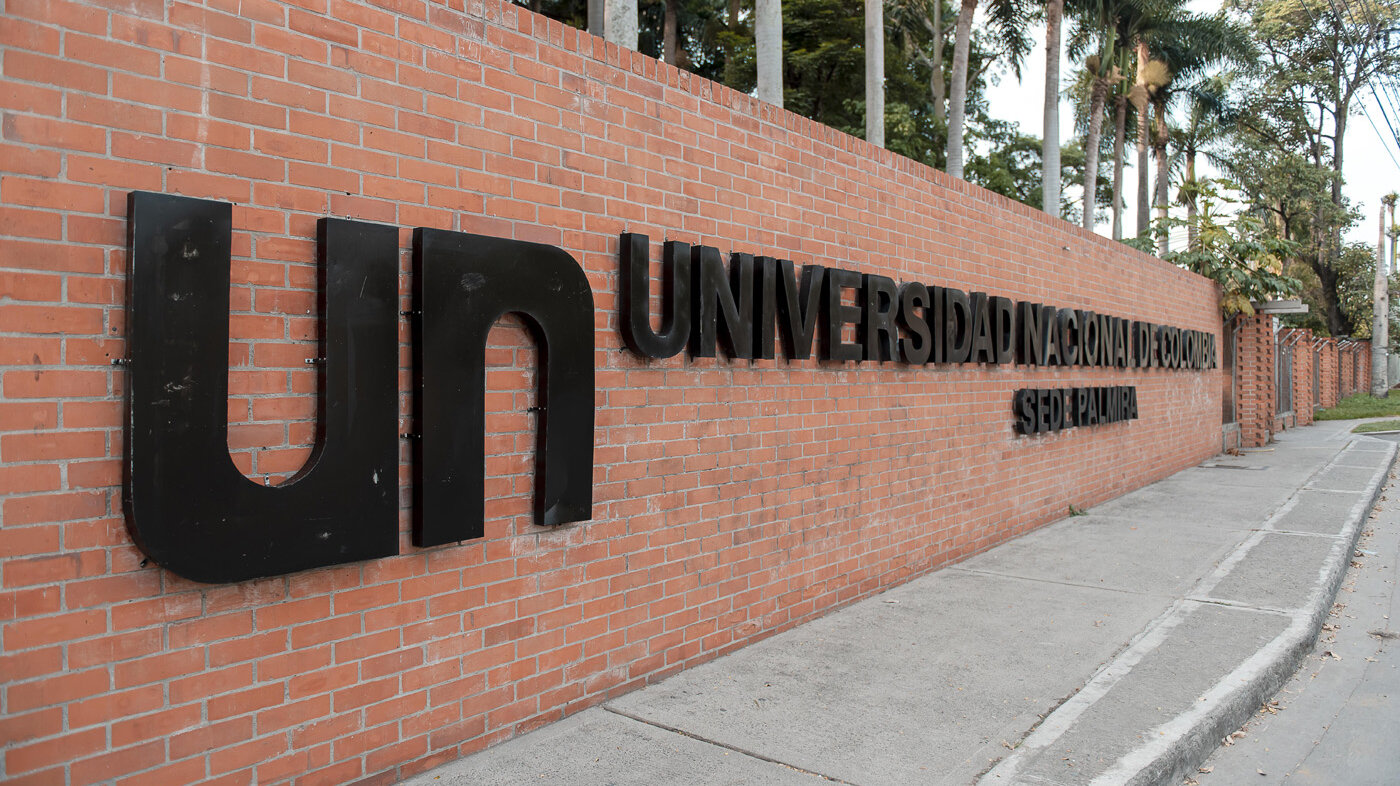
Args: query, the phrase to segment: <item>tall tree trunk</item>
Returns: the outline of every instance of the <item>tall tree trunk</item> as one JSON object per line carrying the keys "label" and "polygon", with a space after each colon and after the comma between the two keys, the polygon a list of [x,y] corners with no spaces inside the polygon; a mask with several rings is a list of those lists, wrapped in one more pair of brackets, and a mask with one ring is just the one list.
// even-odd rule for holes
{"label": "tall tree trunk", "polygon": [[605,37],[607,41],[635,51],[638,45],[638,0],[606,0],[605,17]]}
{"label": "tall tree trunk", "polygon": [[757,97],[762,101],[781,107],[784,99],[783,91],[782,64],[783,50],[781,0],[755,0],[755,49],[757,64]]}
{"label": "tall tree trunk", "polygon": [[739,23],[740,4],[738,0],[728,0],[727,17],[727,25],[732,29],[736,28]]}
{"label": "tall tree trunk", "polygon": [[1046,73],[1044,90],[1042,164],[1042,210],[1054,216],[1060,216],[1061,181],[1061,163],[1059,131],[1059,94],[1061,47],[1061,26],[1064,0],[1050,0],[1047,4],[1046,37]]}
{"label": "tall tree trunk", "polygon": [[1188,236],[1188,250],[1195,250],[1198,233],[1197,220],[1198,214],[1196,188],[1196,156],[1197,152],[1193,142],[1186,149],[1186,158],[1185,167],[1187,224]]}
{"label": "tall tree trunk", "polygon": [[1115,131],[1114,144],[1112,217],[1113,215],[1112,236],[1114,240],[1122,240],[1122,203],[1125,135],[1126,127],[1127,95],[1121,93],[1115,97]]}
{"label": "tall tree trunk", "polygon": [[[1349,110],[1349,102],[1345,98],[1339,102],[1335,125],[1333,170],[1331,180],[1331,201],[1338,215],[1341,215],[1342,205],[1343,166],[1344,160],[1344,141],[1347,125],[1347,114]],[[1332,228],[1331,263],[1335,266],[1339,264],[1342,245],[1342,222],[1336,222]]]}
{"label": "tall tree trunk", "polygon": [[1101,136],[1104,104],[1109,87],[1107,80],[1096,76],[1092,86],[1088,133],[1085,142],[1085,163],[1083,189],[1084,195],[1082,226],[1092,231],[1094,227],[1094,217],[1097,195],[1097,184],[1099,149]]}
{"label": "tall tree trunk", "polygon": [[[1164,223],[1167,217],[1169,201],[1169,178],[1167,152],[1167,146],[1169,138],[1167,124],[1165,103],[1157,101],[1153,146],[1153,150],[1157,173],[1156,193],[1155,202],[1158,221]],[[1157,256],[1165,256],[1169,249],[1167,233],[1163,232],[1158,240]]]}
{"label": "tall tree trunk", "polygon": [[933,24],[933,56],[931,86],[934,103],[934,119],[942,123],[947,119],[946,98],[946,85],[943,72],[943,62],[944,32],[942,18],[942,10],[943,0],[933,0],[934,11]]}
{"label": "tall tree trunk", "polygon": [[606,0],[587,0],[587,31],[592,34],[600,37],[604,35],[604,21],[606,4]]}
{"label": "tall tree trunk", "polygon": [[864,33],[865,55],[866,140],[880,148],[885,146],[884,34],[883,13],[883,0],[865,0],[865,29]]}
{"label": "tall tree trunk", "polygon": [[678,42],[678,5],[681,0],[664,0],[663,23],[663,62],[674,66],[678,64],[677,60]]}
{"label": "tall tree trunk", "polygon": [[1371,394],[1378,398],[1384,398],[1388,391],[1387,376],[1388,294],[1385,253],[1386,221],[1386,208],[1383,203],[1380,208],[1379,221],[1379,232],[1373,281],[1373,312],[1371,346]]}
{"label": "tall tree trunk", "polygon": [[964,171],[963,142],[966,101],[966,88],[972,19],[978,0],[962,0],[956,30],[951,93],[949,101],[949,118],[947,144],[947,173],[962,179]]}
{"label": "tall tree trunk", "polygon": [[1320,280],[1325,311],[1324,315],[1329,333],[1337,338],[1350,335],[1351,329],[1340,307],[1340,276],[1328,259],[1329,251],[1321,245],[1308,261]]}
{"label": "tall tree trunk", "polygon": [[[1137,158],[1138,180],[1136,207],[1136,234],[1140,237],[1149,233],[1150,201],[1149,192],[1150,176],[1148,135],[1150,126],[1150,104],[1145,99],[1138,109],[1137,136]],[[1146,41],[1139,38],[1136,47],[1137,71],[1137,80],[1140,84],[1145,79],[1144,68],[1149,59]]]}

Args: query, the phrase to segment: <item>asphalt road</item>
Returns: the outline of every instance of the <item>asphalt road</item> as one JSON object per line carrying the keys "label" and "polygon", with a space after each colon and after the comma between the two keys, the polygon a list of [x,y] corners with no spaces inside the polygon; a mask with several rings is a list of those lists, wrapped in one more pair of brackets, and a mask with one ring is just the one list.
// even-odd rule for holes
{"label": "asphalt road", "polygon": [[1400,591],[1397,584],[1400,561],[1400,484],[1393,469],[1379,502],[1366,523],[1345,580],[1315,648],[1293,679],[1241,729],[1230,736],[1186,783],[1202,786],[1235,786],[1239,784],[1318,784],[1353,786],[1400,784]]}

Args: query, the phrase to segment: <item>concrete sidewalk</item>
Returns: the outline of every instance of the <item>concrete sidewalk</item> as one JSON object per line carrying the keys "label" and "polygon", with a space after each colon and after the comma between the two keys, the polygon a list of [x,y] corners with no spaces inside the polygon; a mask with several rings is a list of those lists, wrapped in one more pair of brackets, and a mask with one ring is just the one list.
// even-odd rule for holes
{"label": "concrete sidewalk", "polygon": [[1068,784],[1177,783],[1286,681],[1311,647],[1350,559],[1357,532],[1384,482],[1396,452],[1395,442],[1349,434],[1354,422],[1331,422],[1284,432],[1269,449],[1224,456],[967,560],[519,738],[408,780],[406,784],[811,784]]}

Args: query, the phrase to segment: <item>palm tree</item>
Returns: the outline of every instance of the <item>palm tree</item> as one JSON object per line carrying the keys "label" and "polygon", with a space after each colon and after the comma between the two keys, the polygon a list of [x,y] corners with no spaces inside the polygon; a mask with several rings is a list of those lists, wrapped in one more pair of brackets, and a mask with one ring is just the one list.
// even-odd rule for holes
{"label": "palm tree", "polygon": [[1059,129],[1059,96],[1061,45],[1061,26],[1064,9],[1064,0],[1049,0],[1046,4],[1046,71],[1044,93],[1042,148],[1042,210],[1056,216],[1060,216],[1061,172]]}
{"label": "palm tree", "polygon": [[[972,20],[979,0],[962,0],[957,23],[952,70],[952,83],[949,101],[947,151],[947,172],[959,178],[963,177],[963,143],[967,89],[967,74],[970,51]],[[1025,8],[1023,0],[989,0],[988,11],[993,30],[1008,55],[1018,78],[1021,59],[1029,48],[1029,42],[1025,30]]]}
{"label": "palm tree", "polygon": [[1098,167],[1104,109],[1109,93],[1124,77],[1118,62],[1119,28],[1123,17],[1135,13],[1138,0],[1080,0],[1072,8],[1076,22],[1070,38],[1070,55],[1076,59],[1093,49],[1093,53],[1084,58],[1085,73],[1082,78],[1087,80],[1087,132],[1085,140],[1084,206],[1081,224],[1086,229],[1093,230],[1097,193]]}
{"label": "palm tree", "polygon": [[1235,110],[1227,104],[1228,78],[1218,75],[1206,78],[1187,89],[1188,110],[1186,122],[1175,134],[1176,144],[1182,154],[1185,167],[1179,201],[1186,205],[1187,213],[1188,248],[1195,249],[1197,234],[1197,196],[1199,189],[1196,173],[1197,156],[1201,154],[1214,158],[1205,148],[1226,136],[1234,127],[1236,119]]}
{"label": "palm tree", "polygon": [[[1089,132],[1086,141],[1086,152],[1096,167],[1102,127],[1102,112],[1110,91],[1115,94],[1114,198],[1113,207],[1115,239],[1121,238],[1122,151],[1126,129],[1127,104],[1142,102],[1142,91],[1135,86],[1131,90],[1124,84],[1130,65],[1130,54],[1136,42],[1160,23],[1161,18],[1172,16],[1185,0],[1080,0],[1071,7],[1077,23],[1071,38],[1071,54],[1077,57],[1092,47],[1098,51],[1084,61],[1092,73],[1089,107]],[[1095,203],[1097,170],[1085,169],[1085,210],[1083,226],[1092,230]]]}
{"label": "palm tree", "polygon": [[[1122,190],[1127,111],[1130,90],[1126,78],[1113,86],[1114,124],[1112,217],[1112,240],[1122,240]],[[1126,51],[1120,51],[1120,63],[1126,61]],[[1120,64],[1119,71],[1127,71]]]}
{"label": "palm tree", "polygon": [[1081,224],[1086,229],[1092,230],[1094,226],[1094,216],[1097,199],[1099,156],[1102,134],[1102,126],[1106,99],[1114,84],[1122,80],[1122,74],[1112,61],[1099,55],[1091,55],[1085,62],[1089,84],[1089,103],[1087,117],[1088,127],[1085,140],[1085,163],[1083,187],[1084,193],[1084,210]]}
{"label": "palm tree", "polygon": [[943,66],[943,54],[945,38],[942,23],[942,7],[945,0],[886,0],[887,32],[891,43],[899,49],[906,61],[918,63],[929,70],[929,93],[935,126],[940,130],[946,127],[946,84]]}
{"label": "palm tree", "polygon": [[1137,127],[1136,142],[1138,181],[1136,208],[1136,236],[1141,237],[1148,233],[1150,216],[1149,191],[1149,149],[1148,138],[1150,117],[1148,100],[1151,88],[1149,84],[1147,64],[1151,62],[1146,39],[1140,36],[1135,42],[1136,77],[1135,81],[1136,97],[1134,104],[1137,114]]}
{"label": "palm tree", "polygon": [[[1173,102],[1188,95],[1202,72],[1222,62],[1249,63],[1254,59],[1255,49],[1247,33],[1223,14],[1207,15],[1180,13],[1162,21],[1148,41],[1149,49],[1164,71],[1161,84],[1149,89],[1154,118],[1150,140],[1156,171],[1156,192],[1154,198],[1158,220],[1165,221],[1169,206],[1169,177],[1167,147],[1170,140],[1169,113]],[[1162,234],[1158,241],[1158,254],[1163,256],[1168,250],[1166,234]]]}

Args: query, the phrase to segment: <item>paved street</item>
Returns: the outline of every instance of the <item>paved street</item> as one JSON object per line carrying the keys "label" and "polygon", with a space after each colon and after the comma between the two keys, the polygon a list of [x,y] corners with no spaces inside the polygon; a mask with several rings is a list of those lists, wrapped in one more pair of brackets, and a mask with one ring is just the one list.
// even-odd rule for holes
{"label": "paved street", "polygon": [[[808,783],[1080,786],[1178,784],[1197,773],[1214,746],[1288,682],[1324,624],[1337,636],[1324,667],[1305,661],[1319,678],[1358,688],[1323,687],[1316,702],[1336,697],[1336,706],[1268,716],[1297,723],[1313,716],[1327,721],[1302,732],[1312,748],[1284,763],[1220,763],[1211,786],[1264,783],[1256,771],[1301,772],[1300,761],[1328,775],[1315,783],[1400,783],[1395,770],[1375,781],[1336,777],[1336,760],[1385,758],[1400,729],[1375,721],[1373,705],[1396,690],[1395,660],[1368,631],[1389,629],[1400,504],[1375,521],[1368,517],[1394,462],[1395,443],[1349,433],[1355,422],[1330,422],[1284,432],[1267,448],[1216,458],[904,585],[409,780],[413,786],[564,783],[571,784]],[[1338,593],[1355,550],[1374,576]],[[1345,606],[1329,617],[1335,593]],[[1230,747],[1246,751],[1248,735]]]}
{"label": "paved street", "polygon": [[1206,786],[1232,786],[1236,784],[1344,784],[1351,786],[1400,784],[1400,640],[1400,595],[1397,591],[1397,566],[1400,562],[1400,484],[1393,469],[1380,501],[1366,522],[1344,583],[1315,648],[1289,683],[1187,781]]}

